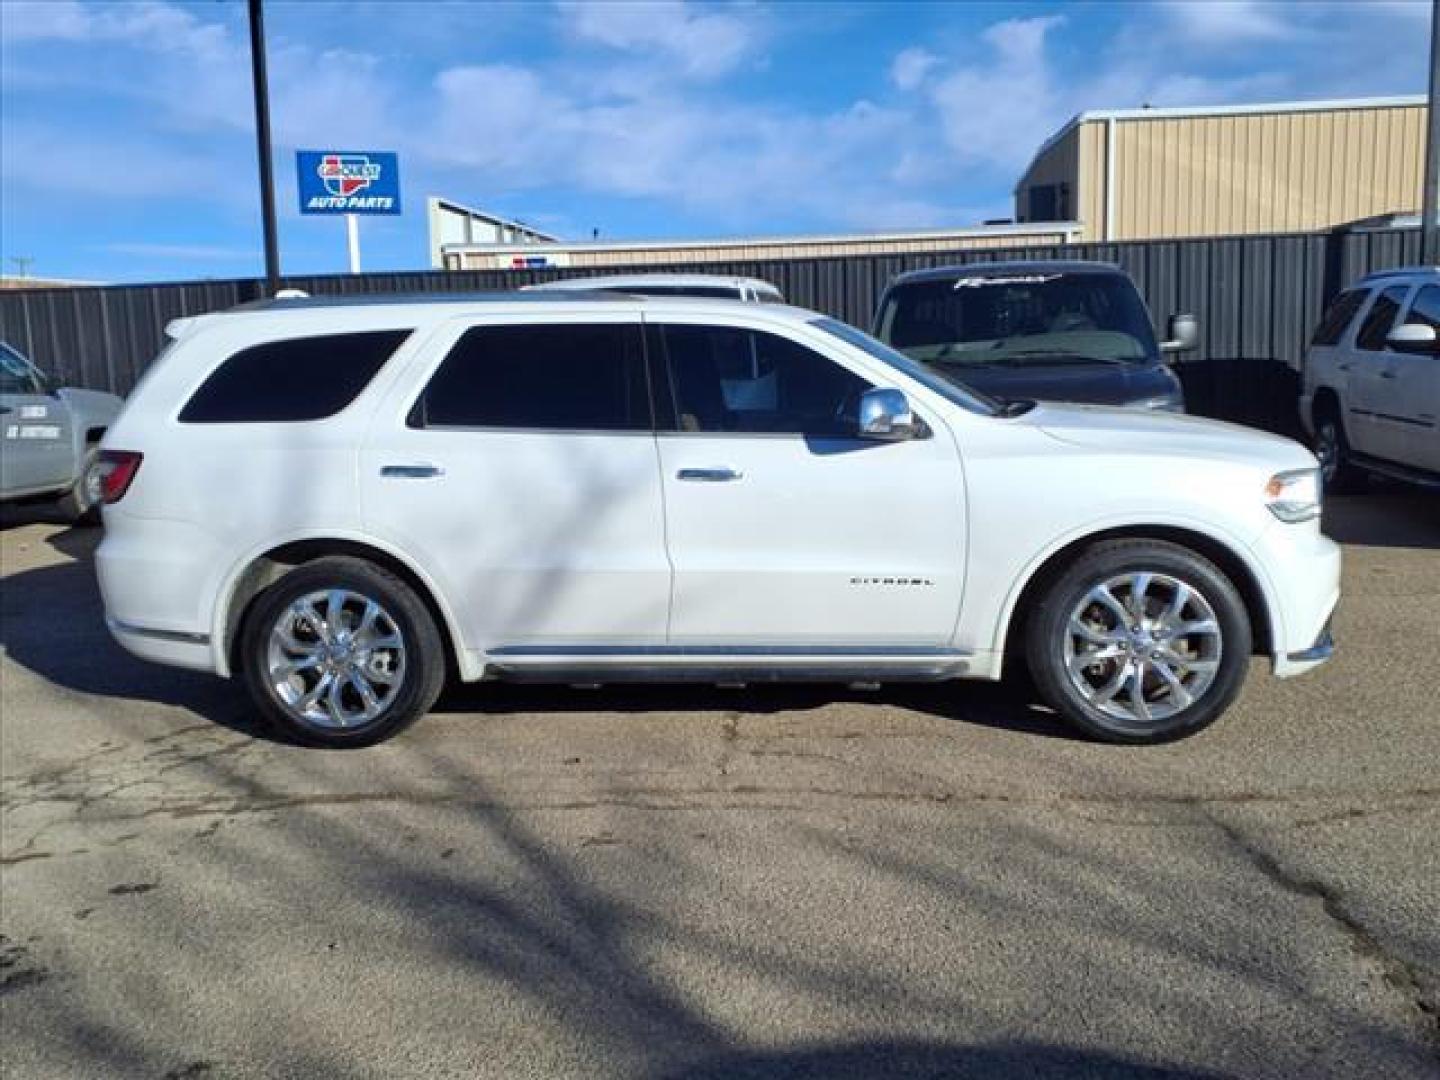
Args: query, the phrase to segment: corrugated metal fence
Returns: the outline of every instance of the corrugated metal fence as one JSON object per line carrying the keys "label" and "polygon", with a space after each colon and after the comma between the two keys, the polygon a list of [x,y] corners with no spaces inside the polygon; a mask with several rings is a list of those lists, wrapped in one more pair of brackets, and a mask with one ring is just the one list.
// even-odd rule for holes
{"label": "corrugated metal fence", "polygon": [[[892,256],[866,256],[724,263],[702,267],[646,267],[752,276],[774,281],[792,302],[866,328],[885,282],[900,272],[931,266],[1020,258],[1081,258],[1117,262],[1134,277],[1161,329],[1170,312],[1193,312],[1201,323],[1201,345],[1180,367],[1192,411],[1282,431],[1294,431],[1297,386],[1293,369],[1324,306],[1339,289],[1368,271],[1419,261],[1419,230],[1386,230],[1152,241]],[[163,328],[172,319],[226,308],[261,296],[261,281],[242,279],[192,283],[0,291],[0,338],[9,341],[66,384],[127,392],[163,344]],[[561,270],[395,273],[286,278],[285,285],[318,294],[467,291],[509,288],[570,274]]]}

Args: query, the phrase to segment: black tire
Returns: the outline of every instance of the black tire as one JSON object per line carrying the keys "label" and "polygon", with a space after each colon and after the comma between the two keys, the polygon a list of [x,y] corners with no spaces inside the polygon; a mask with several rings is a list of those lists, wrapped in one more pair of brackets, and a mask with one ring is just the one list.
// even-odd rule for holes
{"label": "black tire", "polygon": [[89,444],[82,459],[75,484],[57,501],[57,507],[64,518],[72,524],[94,524],[99,521],[101,501],[99,487],[100,452],[98,444]]}
{"label": "black tire", "polygon": [[1316,413],[1313,425],[1315,434],[1312,443],[1312,449],[1320,461],[1322,485],[1326,494],[1342,495],[1359,493],[1365,486],[1367,477],[1351,461],[1350,448],[1342,420],[1335,406],[1325,403]]}
{"label": "black tire", "polygon": [[[1212,723],[1233,702],[1247,675],[1253,633],[1244,602],[1228,577],[1211,562],[1183,546],[1162,541],[1121,539],[1101,542],[1081,552],[1072,565],[1049,585],[1029,615],[1025,633],[1026,660],[1041,699],[1075,727],[1098,740],[1130,744],[1162,743],[1192,735]],[[1171,714],[1148,721],[1114,716],[1092,702],[1076,683],[1100,682],[1106,687],[1121,676],[1130,653],[1086,667],[1072,679],[1066,657],[1071,644],[1071,616],[1096,587],[1137,572],[1153,574],[1157,594],[1140,603],[1156,613],[1183,590],[1167,585],[1171,580],[1194,590],[1212,612],[1219,635],[1179,639],[1181,649],[1198,640],[1214,651],[1212,679],[1188,705],[1177,706],[1172,692],[1159,680],[1158,665],[1141,669],[1140,694],[1147,708],[1175,708]],[[1118,628],[1127,643],[1103,648],[1138,649],[1143,662],[1145,649],[1171,648],[1167,645],[1137,645],[1130,626]],[[1109,708],[1122,710],[1133,707],[1133,683],[1126,682],[1123,701],[1117,692]],[[1180,680],[1193,690],[1205,677],[1185,669]],[[1147,680],[1158,695],[1151,701],[1145,688]],[[1193,661],[1197,666],[1207,661],[1197,652]],[[1147,642],[1151,631],[1142,626]]]}
{"label": "black tire", "polygon": [[[446,666],[444,643],[429,609],[406,582],[384,568],[357,557],[324,557],[296,568],[264,591],[252,602],[241,627],[237,664],[248,691],[264,718],[283,735],[304,745],[338,749],[369,746],[391,738],[430,710],[443,688]],[[381,690],[391,695],[375,717],[344,728],[308,719],[282,699],[270,676],[269,665],[272,654],[272,634],[283,620],[289,620],[292,634],[296,625],[288,614],[291,605],[313,594],[337,590],[377,603],[401,641],[399,677]],[[318,682],[319,673],[296,676],[302,691],[313,674]],[[357,621],[351,607],[340,618]],[[321,647],[318,638],[309,647]],[[353,702],[359,696],[347,691]]]}

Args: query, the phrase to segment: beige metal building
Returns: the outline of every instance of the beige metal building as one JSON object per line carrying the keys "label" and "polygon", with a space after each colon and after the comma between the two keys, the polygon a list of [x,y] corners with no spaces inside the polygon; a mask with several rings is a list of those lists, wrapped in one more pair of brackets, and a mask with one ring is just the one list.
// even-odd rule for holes
{"label": "beige metal building", "polygon": [[1414,210],[1421,202],[1426,120],[1425,96],[1195,108],[1153,108],[1080,113],[1042,145],[1014,191],[1017,221],[1079,221],[1084,241],[1121,240],[1315,230],[1390,212]]}
{"label": "beige metal building", "polygon": [[1063,244],[1077,241],[1081,227],[1074,222],[1048,222],[1041,224],[1007,224],[922,231],[829,235],[729,238],[710,240],[603,241],[525,243],[445,243],[439,248],[442,267],[451,270],[546,268],[550,267],[699,266],[710,263],[852,255],[896,254]]}

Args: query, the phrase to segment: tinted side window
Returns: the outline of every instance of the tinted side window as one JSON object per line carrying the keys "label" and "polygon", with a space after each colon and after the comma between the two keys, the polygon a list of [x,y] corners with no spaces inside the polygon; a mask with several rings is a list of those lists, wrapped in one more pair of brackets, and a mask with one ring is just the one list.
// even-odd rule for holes
{"label": "tinted side window", "polygon": [[412,331],[389,330],[280,340],[249,347],[230,356],[206,379],[180,412],[179,421],[189,423],[293,422],[323,419],[339,412],[354,400]]}
{"label": "tinted side window", "polygon": [[1428,285],[1420,289],[1412,303],[1406,322],[1428,325],[1440,332],[1440,286]]}
{"label": "tinted side window", "polygon": [[1377,296],[1365,317],[1357,333],[1356,344],[1359,349],[1370,351],[1380,351],[1386,349],[1385,340],[1394,323],[1407,291],[1406,286],[1392,286]]}
{"label": "tinted side window", "polygon": [[1312,345],[1327,346],[1337,344],[1359,308],[1368,294],[1366,290],[1359,289],[1342,292],[1330,305],[1316,329],[1311,340]]}
{"label": "tinted side window", "polygon": [[872,385],[827,358],[781,336],[764,332],[728,327],[675,324],[663,327],[662,333],[672,385],[673,406],[680,430],[700,432],[780,433],[825,436],[854,435],[858,399]]}
{"label": "tinted side window", "polygon": [[575,430],[651,431],[651,422],[640,326],[623,324],[576,324],[518,325],[475,326],[462,336],[435,373],[412,414],[411,426],[445,426]]}

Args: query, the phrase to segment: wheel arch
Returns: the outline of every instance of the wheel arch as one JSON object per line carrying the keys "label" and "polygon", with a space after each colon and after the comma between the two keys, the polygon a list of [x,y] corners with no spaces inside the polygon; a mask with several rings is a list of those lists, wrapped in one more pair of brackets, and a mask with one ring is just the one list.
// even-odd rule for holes
{"label": "wheel arch", "polygon": [[1101,542],[1119,539],[1156,540],[1172,543],[1190,550],[1214,563],[1237,588],[1252,626],[1252,655],[1271,655],[1277,636],[1271,597],[1256,566],[1238,550],[1238,545],[1193,528],[1170,524],[1130,524],[1106,527],[1067,540],[1035,561],[1020,585],[1013,593],[1004,613],[1001,659],[1006,664],[1018,659],[1023,649],[1025,624],[1038,598],[1074,561],[1082,551]]}
{"label": "wheel arch", "polygon": [[324,557],[347,556],[371,562],[393,573],[413,589],[434,618],[445,647],[448,677],[470,678],[463,641],[456,621],[435,584],[423,571],[397,552],[367,540],[341,536],[320,535],[295,538],[273,546],[246,560],[231,576],[222,593],[223,600],[216,613],[216,662],[222,676],[237,670],[236,651],[244,618],[261,592],[298,567]]}

